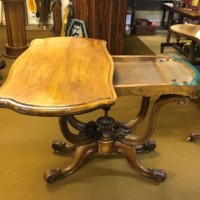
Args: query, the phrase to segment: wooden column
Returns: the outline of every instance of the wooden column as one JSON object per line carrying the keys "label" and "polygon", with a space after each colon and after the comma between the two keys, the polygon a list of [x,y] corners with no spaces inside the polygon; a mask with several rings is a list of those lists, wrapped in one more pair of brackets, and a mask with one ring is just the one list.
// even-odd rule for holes
{"label": "wooden column", "polygon": [[7,42],[5,45],[6,51],[4,55],[5,56],[11,58],[16,58],[28,48],[28,45],[26,37],[25,24],[25,0],[2,0],[4,8],[5,14],[6,25],[7,33]]}
{"label": "wooden column", "polygon": [[90,38],[102,39],[107,41],[107,47],[109,52],[113,55],[118,55],[122,54],[123,48],[124,33],[125,31],[126,16],[127,0],[72,0],[75,13],[75,18],[79,19],[84,21],[86,26],[87,31]]}

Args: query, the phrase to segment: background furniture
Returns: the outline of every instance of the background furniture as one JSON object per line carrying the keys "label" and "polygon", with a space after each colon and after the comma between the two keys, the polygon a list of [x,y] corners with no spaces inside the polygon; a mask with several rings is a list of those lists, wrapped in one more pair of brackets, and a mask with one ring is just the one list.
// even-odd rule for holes
{"label": "background furniture", "polygon": [[162,43],[161,42],[160,48],[161,46],[161,53],[163,53],[166,46],[172,46],[173,44],[174,43],[170,43],[171,32],[172,31],[168,28],[175,23],[173,23],[174,15],[176,12],[179,16],[178,22],[179,24],[183,23],[184,18],[192,20],[197,20],[199,25],[200,23],[200,12],[186,9],[187,8],[174,7],[173,4],[169,3],[164,3],[164,12],[162,22],[162,24],[164,24],[165,14],[166,11],[169,11],[167,23],[168,31],[166,39],[166,42]]}
{"label": "background furniture", "polygon": [[179,16],[178,23],[182,23],[184,18],[192,20],[197,20],[199,24],[200,22],[200,12],[199,14],[198,10],[194,10],[182,7],[176,7],[172,4],[174,3],[164,3],[163,6],[163,14],[162,18],[161,25],[164,26],[165,16],[166,18],[166,12],[168,12],[167,27],[168,29],[169,27],[169,26],[173,25],[174,14],[177,13]]}
{"label": "background furniture", "polygon": [[28,48],[29,44],[27,42],[25,28],[25,4],[25,0],[2,0],[4,6],[6,23],[7,35],[7,44],[5,44],[6,51],[7,52],[3,55],[11,58],[15,58],[17,57]]}
{"label": "background furniture", "polygon": [[61,2],[60,0],[54,0],[52,4],[51,5],[51,10],[53,13],[53,23],[54,21],[53,25],[54,24],[53,28],[54,36],[61,36],[62,22],[61,7],[62,7]]}
{"label": "background furniture", "polygon": [[37,10],[38,12],[40,17],[39,26],[43,26],[41,27],[45,29],[47,28],[48,20],[48,16],[50,12],[51,0],[35,0],[37,6]]}
{"label": "background furniture", "polygon": [[[174,33],[177,37],[177,38],[176,42],[172,44],[172,48],[173,47],[187,57],[187,60],[191,63],[200,63],[200,61],[196,61],[195,59],[196,57],[200,57],[200,51],[199,47],[200,37],[200,25],[186,24],[178,24],[170,27],[171,34],[172,33]],[[186,44],[180,40],[182,39],[180,38],[185,38],[189,40],[190,44],[191,45]],[[189,45],[185,47],[184,46],[184,45]]]}
{"label": "background furniture", "polygon": [[72,0],[75,14],[75,18],[79,19],[84,21],[88,34],[89,38],[103,39],[107,41],[107,47],[109,52],[113,55],[122,54],[123,48],[124,32],[125,30],[126,16],[127,0],[100,0],[102,1],[94,0]]}

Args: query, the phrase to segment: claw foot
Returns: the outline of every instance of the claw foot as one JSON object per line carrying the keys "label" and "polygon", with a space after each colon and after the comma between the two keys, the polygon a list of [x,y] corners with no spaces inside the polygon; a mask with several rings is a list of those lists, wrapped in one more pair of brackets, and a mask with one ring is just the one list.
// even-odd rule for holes
{"label": "claw foot", "polygon": [[52,183],[56,182],[59,177],[61,173],[61,169],[59,168],[58,168],[51,170],[47,171],[45,175],[44,176],[45,181],[48,183]]}
{"label": "claw foot", "polygon": [[165,182],[166,176],[166,172],[160,169],[150,169],[150,172],[152,177],[150,177],[159,183],[163,182],[164,180]]}
{"label": "claw foot", "polygon": [[151,140],[149,140],[145,142],[140,146],[136,147],[136,152],[139,153],[145,153],[143,152],[147,153],[152,151],[156,148],[156,144],[155,141]]}
{"label": "claw foot", "polygon": [[66,142],[58,141],[53,141],[52,146],[53,150],[57,153],[62,152],[69,152],[73,150],[74,150],[73,146],[70,146],[65,143]]}

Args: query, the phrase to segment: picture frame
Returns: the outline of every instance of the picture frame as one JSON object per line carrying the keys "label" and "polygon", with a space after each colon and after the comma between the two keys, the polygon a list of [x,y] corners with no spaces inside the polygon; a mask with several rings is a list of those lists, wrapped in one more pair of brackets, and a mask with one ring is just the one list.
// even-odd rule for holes
{"label": "picture frame", "polygon": [[85,25],[84,21],[76,19],[72,19],[70,23],[69,27],[66,32],[66,36],[75,37],[88,37],[88,36]]}

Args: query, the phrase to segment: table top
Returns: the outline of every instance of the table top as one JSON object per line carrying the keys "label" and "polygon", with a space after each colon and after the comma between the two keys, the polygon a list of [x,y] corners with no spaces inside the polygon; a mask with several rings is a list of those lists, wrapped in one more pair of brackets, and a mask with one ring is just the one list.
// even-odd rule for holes
{"label": "table top", "polygon": [[128,95],[151,96],[157,96],[169,94],[177,94],[191,97],[196,95],[199,88],[198,82],[200,78],[199,72],[191,65],[185,61],[176,58],[152,56],[111,56],[106,49],[105,42],[101,40],[81,38],[56,37],[44,39],[37,39],[32,42],[30,46],[14,63],[10,71],[8,78],[4,84],[0,89],[0,107],[8,108],[20,113],[30,115],[53,116],[70,115],[84,113],[99,108],[110,106],[114,104],[118,96]]}
{"label": "table top", "polygon": [[164,5],[167,9],[172,10],[177,13],[179,13],[185,16],[188,16],[192,18],[196,18],[196,19],[200,18],[200,12],[195,10],[189,9],[191,8],[177,7],[173,6],[173,3],[164,3]]}
{"label": "table top", "polygon": [[194,40],[198,42],[200,41],[200,25],[188,24],[176,24],[178,25],[174,25],[170,26],[170,30],[175,33],[178,33],[179,35],[184,36],[192,40]]}
{"label": "table top", "polygon": [[61,115],[81,113],[108,105],[112,105],[116,100],[116,94],[112,82],[114,67],[112,58],[107,50],[105,41],[85,38],[59,37],[53,37],[55,38],[37,39],[32,42],[30,46],[14,63],[9,74],[8,78],[4,84],[0,89],[0,106],[5,106],[21,113],[33,115]]}

